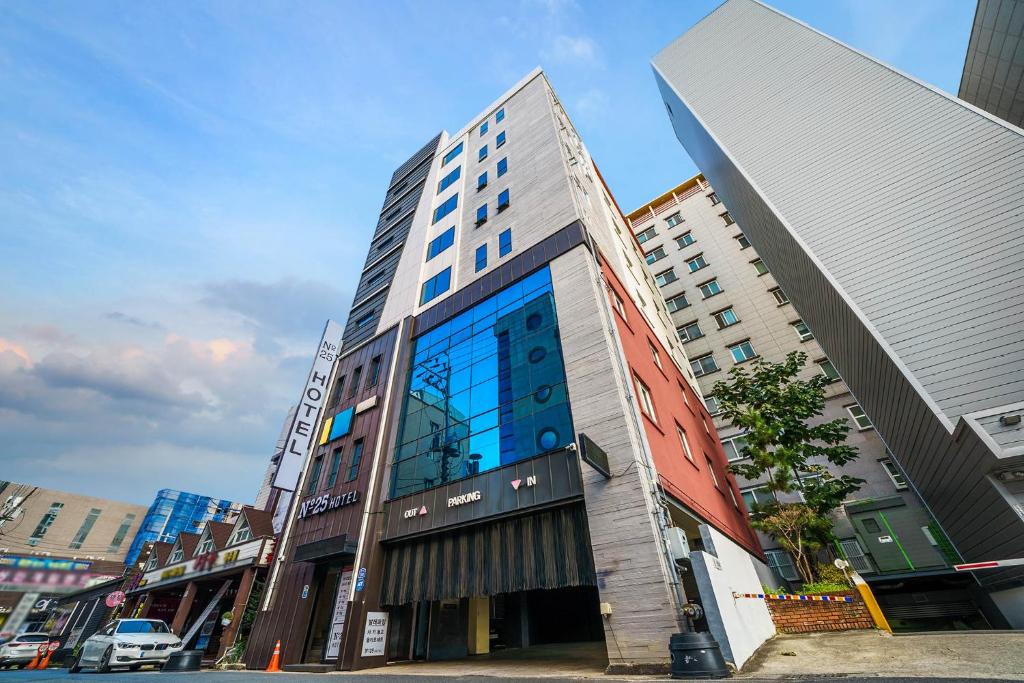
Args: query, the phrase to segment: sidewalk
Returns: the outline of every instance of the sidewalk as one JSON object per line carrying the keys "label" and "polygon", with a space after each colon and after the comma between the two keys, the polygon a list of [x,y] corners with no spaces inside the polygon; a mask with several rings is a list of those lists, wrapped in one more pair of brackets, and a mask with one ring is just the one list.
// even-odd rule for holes
{"label": "sidewalk", "polygon": [[891,636],[877,631],[849,631],[845,632],[790,635],[779,635],[764,645],[749,661],[737,679],[779,679],[793,677],[859,675],[883,678],[908,677],[995,678],[1006,680],[1024,680],[1024,632],[960,631]]}

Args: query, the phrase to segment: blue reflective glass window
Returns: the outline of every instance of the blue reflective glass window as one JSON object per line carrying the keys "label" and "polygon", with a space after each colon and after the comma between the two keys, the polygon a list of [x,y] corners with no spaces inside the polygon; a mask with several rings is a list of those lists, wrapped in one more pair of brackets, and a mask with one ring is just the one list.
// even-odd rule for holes
{"label": "blue reflective glass window", "polygon": [[421,305],[426,303],[447,291],[450,287],[451,267],[449,267],[427,280],[422,286],[420,303]]}
{"label": "blue reflective glass window", "polygon": [[453,159],[460,154],[463,148],[463,143],[461,142],[443,157],[442,167],[448,163]]}
{"label": "blue reflective glass window", "polygon": [[485,159],[488,155],[488,148],[486,144],[479,149],[478,160],[481,161]]}
{"label": "blue reflective glass window", "polygon": [[502,177],[507,171],[507,157],[498,161],[497,166],[497,177]]}
{"label": "blue reflective glass window", "polygon": [[485,135],[488,131],[489,124],[485,121],[486,122],[482,123],[479,129],[479,135]]}
{"label": "blue reflective glass window", "polygon": [[438,186],[438,194],[442,193],[446,189],[458,180],[461,175],[461,166],[458,166],[451,172],[442,178]]}
{"label": "blue reflective glass window", "polygon": [[498,196],[498,208],[497,206],[499,212],[509,207],[510,201],[510,194],[508,189],[504,189]]}
{"label": "blue reflective glass window", "polygon": [[510,228],[499,234],[499,257],[502,257],[508,254],[512,251],[512,232]]}
{"label": "blue reflective glass window", "polygon": [[506,141],[506,133],[503,131],[496,136],[495,146],[498,148],[502,147]]}
{"label": "blue reflective glass window", "polygon": [[488,213],[487,206],[488,205],[484,204],[477,209],[476,218],[477,226],[487,221]]}
{"label": "blue reflective glass window", "polygon": [[505,113],[503,108],[497,111],[495,119],[497,123],[503,121],[505,117]]}
{"label": "blue reflective glass window", "polygon": [[475,256],[475,272],[479,272],[487,267],[487,245],[483,244],[476,249]]}
{"label": "blue reflective glass window", "polygon": [[453,245],[455,236],[455,227],[452,226],[436,238],[429,243],[428,247],[426,260],[429,261]]}
{"label": "blue reflective glass window", "polygon": [[478,190],[482,189],[487,186],[488,182],[488,176],[487,172],[483,172],[478,178],[478,183],[477,188]]}
{"label": "blue reflective glass window", "polygon": [[435,224],[456,209],[458,205],[458,195],[457,192],[435,209],[432,224]]}
{"label": "blue reflective glass window", "polygon": [[[549,270],[543,267],[414,340],[395,452],[391,490],[393,498],[440,485],[561,448],[573,442],[574,433],[565,384],[565,374]],[[476,250],[478,259],[487,252],[484,244]]]}

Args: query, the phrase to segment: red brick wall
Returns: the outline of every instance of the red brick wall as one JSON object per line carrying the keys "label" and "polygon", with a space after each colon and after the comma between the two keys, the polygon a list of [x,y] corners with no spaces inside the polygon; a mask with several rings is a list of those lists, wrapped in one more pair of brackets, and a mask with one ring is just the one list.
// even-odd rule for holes
{"label": "red brick wall", "polygon": [[777,630],[786,633],[800,633],[874,628],[874,623],[866,605],[857,592],[842,592],[829,595],[854,597],[852,603],[838,602],[766,600]]}

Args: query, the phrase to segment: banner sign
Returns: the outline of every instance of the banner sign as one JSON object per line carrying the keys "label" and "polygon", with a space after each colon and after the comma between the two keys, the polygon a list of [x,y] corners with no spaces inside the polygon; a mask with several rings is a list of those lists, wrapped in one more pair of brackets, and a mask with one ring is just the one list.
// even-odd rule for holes
{"label": "banner sign", "polygon": [[20,569],[51,570],[78,571],[87,571],[91,566],[92,562],[51,558],[6,555],[0,557],[0,567],[10,567]]}
{"label": "banner sign", "polygon": [[389,613],[385,612],[367,612],[361,656],[365,657],[376,656],[382,656],[385,654],[386,638]]}
{"label": "banner sign", "polygon": [[345,621],[347,613],[348,597],[351,588],[352,570],[346,570],[341,573],[338,586],[335,605],[326,653],[326,659],[336,659],[339,655]]}
{"label": "banner sign", "polygon": [[288,491],[294,491],[305,463],[316,426],[329,389],[328,382],[340,348],[343,328],[332,320],[328,320],[292,424],[286,439],[285,448],[276,472],[273,486]]}

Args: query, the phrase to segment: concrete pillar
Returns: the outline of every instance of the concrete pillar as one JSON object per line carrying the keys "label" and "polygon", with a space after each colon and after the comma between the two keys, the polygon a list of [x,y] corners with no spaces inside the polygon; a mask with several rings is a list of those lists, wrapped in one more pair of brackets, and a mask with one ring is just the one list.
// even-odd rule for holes
{"label": "concrete pillar", "polygon": [[471,655],[489,653],[489,597],[470,597],[469,602],[468,635],[468,651]]}
{"label": "concrete pillar", "polygon": [[183,632],[186,621],[196,595],[198,587],[196,583],[190,581],[186,586],[185,590],[170,627],[172,632],[180,636]]}
{"label": "concrete pillar", "polygon": [[223,656],[224,652],[232,645],[238,630],[254,579],[255,569],[250,567],[245,569],[239,581],[238,589],[231,608],[232,620],[230,624],[223,629],[217,655],[217,659]]}

